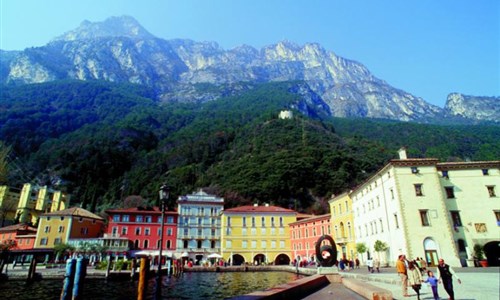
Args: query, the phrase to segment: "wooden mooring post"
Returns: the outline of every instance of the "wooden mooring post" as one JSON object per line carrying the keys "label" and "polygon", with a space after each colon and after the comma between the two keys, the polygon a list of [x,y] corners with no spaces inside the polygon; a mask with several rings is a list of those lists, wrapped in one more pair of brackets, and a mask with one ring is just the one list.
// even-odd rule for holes
{"label": "wooden mooring post", "polygon": [[76,266],[76,259],[68,259],[66,265],[65,280],[64,278],[63,288],[60,299],[63,300],[71,300],[72,292],[74,281]]}
{"label": "wooden mooring post", "polygon": [[34,280],[36,273],[36,265],[37,263],[35,258],[33,256],[33,258],[30,263],[27,279],[27,282],[30,282]]}
{"label": "wooden mooring post", "polygon": [[139,275],[138,290],[138,295],[137,299],[140,300],[144,300],[146,295],[147,285],[147,280],[149,269],[149,259],[147,258],[141,258]]}
{"label": "wooden mooring post", "polygon": [[78,300],[82,299],[84,281],[87,271],[87,259],[83,258],[78,258],[76,261],[76,265],[74,281],[73,287],[72,300]]}

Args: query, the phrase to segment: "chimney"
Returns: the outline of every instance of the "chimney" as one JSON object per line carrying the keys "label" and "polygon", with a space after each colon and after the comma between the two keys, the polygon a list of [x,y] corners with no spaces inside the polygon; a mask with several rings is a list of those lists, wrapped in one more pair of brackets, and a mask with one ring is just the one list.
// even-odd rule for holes
{"label": "chimney", "polygon": [[399,160],[400,159],[402,160],[407,159],[406,147],[405,149],[405,147],[401,147],[398,151],[399,156]]}
{"label": "chimney", "polygon": [[254,203],[253,206],[256,207],[258,206],[258,203]]}

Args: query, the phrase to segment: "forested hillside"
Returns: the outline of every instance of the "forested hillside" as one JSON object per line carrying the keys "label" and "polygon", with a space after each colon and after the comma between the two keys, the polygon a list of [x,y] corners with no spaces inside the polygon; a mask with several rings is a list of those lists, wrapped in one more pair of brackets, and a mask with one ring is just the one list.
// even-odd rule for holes
{"label": "forested hillside", "polygon": [[11,147],[8,184],[16,187],[25,182],[33,182],[72,192],[73,205],[81,204],[90,210],[97,211],[113,206],[120,206],[129,195],[139,195],[151,204],[156,204],[158,187],[165,182],[171,186],[173,198],[203,187],[225,198],[228,207],[260,201],[311,212],[322,213],[326,208],[326,201],[332,193],[337,194],[358,184],[396,155],[396,149],[406,145],[411,156],[437,157],[443,160],[490,160],[500,158],[500,134],[497,126],[442,126],[359,119],[310,118],[295,111],[295,117],[290,120],[277,119],[279,111],[286,108],[301,106],[312,112],[316,109],[313,104],[305,102],[295,91],[300,82],[271,83],[251,86],[243,95],[228,97],[202,104],[158,103],[151,91],[144,87],[95,81],[65,81],[16,87],[2,87],[0,105],[0,140]]}

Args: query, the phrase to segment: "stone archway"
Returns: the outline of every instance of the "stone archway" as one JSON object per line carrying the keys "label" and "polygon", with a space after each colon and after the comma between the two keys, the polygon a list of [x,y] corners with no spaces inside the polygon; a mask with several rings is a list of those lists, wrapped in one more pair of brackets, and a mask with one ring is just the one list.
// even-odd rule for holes
{"label": "stone archway", "polygon": [[488,262],[489,267],[490,266],[499,266],[500,258],[500,241],[494,241],[486,243],[483,247],[484,253]]}
{"label": "stone archway", "polygon": [[437,246],[435,242],[432,238],[426,238],[423,243],[424,247],[425,257],[425,259],[428,265],[433,267],[437,266],[438,262],[438,259]]}
{"label": "stone archway", "polygon": [[243,256],[239,254],[234,254],[234,256],[233,254],[231,258],[232,260],[232,265],[238,266],[239,265],[243,265],[245,262],[245,260]]}
{"label": "stone archway", "polygon": [[253,260],[253,264],[256,265],[260,265],[264,263],[266,263],[266,256],[263,254],[258,254],[254,256]]}
{"label": "stone archway", "polygon": [[290,263],[290,257],[288,255],[284,254],[279,254],[276,258],[274,262],[275,265],[289,265]]}

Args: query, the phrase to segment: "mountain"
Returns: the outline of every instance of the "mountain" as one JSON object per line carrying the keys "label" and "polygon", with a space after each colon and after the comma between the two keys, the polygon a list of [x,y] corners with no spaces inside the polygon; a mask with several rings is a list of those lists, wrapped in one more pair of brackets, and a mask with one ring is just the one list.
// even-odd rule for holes
{"label": "mountain", "polygon": [[197,42],[190,40],[167,40],[156,38],[131,17],[111,17],[101,23],[85,21],[77,28],[64,34],[42,47],[30,48],[10,56],[2,64],[9,67],[0,76],[2,82],[10,84],[32,84],[64,79],[93,80],[106,80],[112,82],[127,82],[145,85],[153,88],[158,98],[164,102],[204,102],[230,95],[236,95],[248,90],[250,84],[268,82],[291,81],[305,81],[312,91],[322,99],[331,115],[341,117],[364,117],[414,121],[439,118],[443,113],[443,109],[428,103],[375,77],[360,63],[343,58],[315,43],[309,43],[301,46],[288,41],[284,41],[258,49],[244,45],[226,51],[214,42]]}
{"label": "mountain", "polygon": [[475,120],[485,120],[498,122],[500,119],[500,97],[486,97],[470,96],[457,93],[452,93],[448,95],[445,107],[445,114],[452,116]]}

